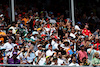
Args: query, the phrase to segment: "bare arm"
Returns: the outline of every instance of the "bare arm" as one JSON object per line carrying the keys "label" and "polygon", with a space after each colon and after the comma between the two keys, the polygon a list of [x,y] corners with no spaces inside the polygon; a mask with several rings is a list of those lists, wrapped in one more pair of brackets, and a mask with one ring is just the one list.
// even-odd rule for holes
{"label": "bare arm", "polygon": [[37,65],[39,61],[42,57],[43,57],[44,53],[42,53],[42,54],[36,62]]}

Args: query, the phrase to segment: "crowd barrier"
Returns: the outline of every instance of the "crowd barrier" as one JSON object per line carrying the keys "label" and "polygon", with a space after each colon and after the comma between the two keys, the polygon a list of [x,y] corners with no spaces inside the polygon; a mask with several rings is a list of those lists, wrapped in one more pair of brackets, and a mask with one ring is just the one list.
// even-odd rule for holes
{"label": "crowd barrier", "polygon": [[[56,66],[46,65],[37,65],[25,64],[0,64],[0,67],[5,67],[6,66],[13,67],[11,66],[22,67],[77,67],[75,66],[70,66],[64,65],[65,66],[60,66],[54,65]],[[77,66],[80,67],[94,67],[92,66]],[[100,66],[94,66],[96,67],[100,67]]]}

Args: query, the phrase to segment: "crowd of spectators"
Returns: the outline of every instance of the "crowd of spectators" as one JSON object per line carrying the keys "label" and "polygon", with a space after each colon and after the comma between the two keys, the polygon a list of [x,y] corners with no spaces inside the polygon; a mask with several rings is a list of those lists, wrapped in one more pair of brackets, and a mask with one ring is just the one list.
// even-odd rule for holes
{"label": "crowd of spectators", "polygon": [[[0,64],[24,64],[43,65],[59,65],[78,66],[92,66],[90,65],[96,66],[100,66],[100,28],[98,23],[98,25],[96,24],[94,25],[95,22],[100,22],[100,19],[97,17],[95,12],[91,12],[91,14],[88,18],[85,12],[79,21],[77,17],[77,21],[74,27],[72,24],[73,21],[69,18],[64,16],[66,15],[59,13],[58,12],[56,17],[53,11],[49,11],[49,12],[44,9],[42,11],[38,11],[38,8],[32,8],[31,10],[27,10],[25,7],[24,11],[17,7],[15,9],[15,21],[13,22],[7,23],[9,22],[5,21],[8,15],[7,15],[5,19],[5,14],[0,14]],[[0,10],[1,12],[3,11],[1,10]],[[92,30],[89,30],[90,29]]]}

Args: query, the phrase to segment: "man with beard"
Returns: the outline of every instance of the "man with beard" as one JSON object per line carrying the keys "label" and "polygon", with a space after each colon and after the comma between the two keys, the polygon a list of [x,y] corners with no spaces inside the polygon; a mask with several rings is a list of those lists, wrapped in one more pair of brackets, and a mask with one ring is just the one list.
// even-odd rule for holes
{"label": "man with beard", "polygon": [[72,63],[68,65],[70,66],[79,66],[78,62],[77,64],[76,61],[76,57],[74,55],[71,57]]}
{"label": "man with beard", "polygon": [[80,45],[80,49],[82,49],[78,52],[78,56],[81,64],[83,58],[86,57],[86,62],[88,58],[87,53],[88,52],[84,51],[84,45]]}
{"label": "man with beard", "polygon": [[74,45],[72,43],[70,46],[71,49],[68,51],[68,53],[70,56],[70,57],[74,54],[76,54],[76,51],[74,51]]}
{"label": "man with beard", "polygon": [[59,64],[57,65],[63,65],[64,63],[64,59],[63,61],[61,52],[57,52],[58,59],[57,63]]}

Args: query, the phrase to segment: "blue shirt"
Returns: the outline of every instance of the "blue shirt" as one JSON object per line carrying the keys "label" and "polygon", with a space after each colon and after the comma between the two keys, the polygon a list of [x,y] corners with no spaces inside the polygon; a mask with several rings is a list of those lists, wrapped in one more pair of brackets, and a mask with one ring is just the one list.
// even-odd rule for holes
{"label": "blue shirt", "polygon": [[[33,60],[35,58],[35,54],[33,52],[29,54],[31,55],[28,57],[27,56],[27,60]],[[25,52],[25,56],[27,53],[28,52]]]}
{"label": "blue shirt", "polygon": [[70,55],[75,54],[76,54],[76,51],[72,52],[74,51],[70,50],[68,52]]}

